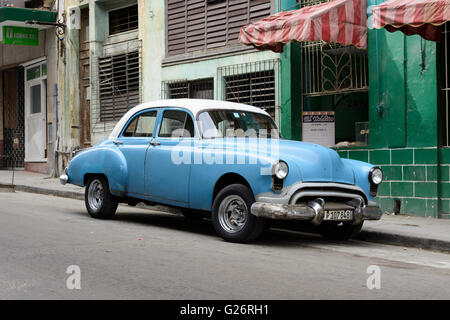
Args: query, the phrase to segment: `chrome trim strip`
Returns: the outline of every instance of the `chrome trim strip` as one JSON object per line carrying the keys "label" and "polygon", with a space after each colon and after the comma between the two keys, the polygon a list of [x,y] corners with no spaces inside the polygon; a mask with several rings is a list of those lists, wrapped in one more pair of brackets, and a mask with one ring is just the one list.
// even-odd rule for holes
{"label": "chrome trim strip", "polygon": [[325,191],[305,191],[303,192],[301,191],[297,193],[291,198],[290,204],[296,204],[299,199],[306,196],[306,197],[310,196],[315,197],[343,197],[351,199],[359,199],[364,205],[365,203],[364,198],[357,194],[345,193],[337,192],[331,191],[333,192]]}
{"label": "chrome trim strip", "polygon": [[[334,197],[338,192],[340,196],[347,195],[347,197],[352,198],[357,198],[358,194],[350,193],[353,191],[365,195],[365,192],[358,186],[339,183],[307,183],[299,182],[289,186],[282,189],[281,193],[275,194],[272,192],[267,192],[256,195],[255,198],[256,201],[264,202],[268,202],[282,204],[288,204],[292,203],[291,200],[295,193],[304,188],[338,188],[345,189],[349,192],[329,191],[314,191],[314,195],[329,196],[334,196],[330,194],[335,192]],[[364,202],[367,200],[363,198]],[[309,190],[304,192],[310,192]]]}

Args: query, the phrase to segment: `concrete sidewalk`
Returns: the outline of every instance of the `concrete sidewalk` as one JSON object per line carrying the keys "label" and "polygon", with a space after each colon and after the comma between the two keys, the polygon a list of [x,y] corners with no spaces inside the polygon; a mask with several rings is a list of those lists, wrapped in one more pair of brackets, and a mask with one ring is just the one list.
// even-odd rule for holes
{"label": "concrete sidewalk", "polygon": [[[363,228],[362,232],[358,235],[358,239],[371,242],[375,242],[399,245],[407,247],[412,247],[450,252],[450,220],[436,219],[402,215],[393,215],[385,214],[381,220],[377,221],[366,221]],[[15,175],[14,182],[16,191],[36,193],[61,197],[65,197],[84,200],[84,188],[68,184],[64,186],[61,185],[58,178],[49,178],[44,175],[22,171],[15,171]],[[12,179],[12,171],[8,171],[0,170],[0,190],[6,188],[11,185]],[[163,207],[151,207],[152,210],[159,210],[167,212],[173,212]]]}
{"label": "concrete sidewalk", "polygon": [[[20,170],[18,171],[14,171],[14,180],[15,190],[19,191],[43,194],[77,199],[84,200],[84,188],[69,184],[64,186],[59,183],[59,178],[50,178],[41,174],[28,172],[26,171]],[[7,170],[0,170],[0,186],[6,187],[12,184],[13,171]]]}

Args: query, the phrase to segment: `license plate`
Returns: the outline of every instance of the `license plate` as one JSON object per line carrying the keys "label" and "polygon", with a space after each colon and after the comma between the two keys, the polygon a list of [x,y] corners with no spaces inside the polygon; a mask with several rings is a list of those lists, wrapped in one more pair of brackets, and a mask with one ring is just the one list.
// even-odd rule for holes
{"label": "license plate", "polygon": [[347,210],[349,209],[345,210],[325,210],[324,215],[324,220],[339,221],[352,220],[353,216],[353,210]]}

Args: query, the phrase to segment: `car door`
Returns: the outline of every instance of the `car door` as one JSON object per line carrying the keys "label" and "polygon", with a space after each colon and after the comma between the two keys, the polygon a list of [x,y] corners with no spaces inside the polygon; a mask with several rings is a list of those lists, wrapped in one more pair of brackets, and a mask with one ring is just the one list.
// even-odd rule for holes
{"label": "car door", "polygon": [[155,130],[155,126],[157,117],[157,110],[153,109],[140,112],[133,116],[124,127],[124,129],[118,139],[114,142],[117,146],[117,147],[124,156],[127,164],[127,184],[126,188],[128,195],[143,198],[145,191],[145,181],[144,177],[145,165],[145,157]]}
{"label": "car door", "polygon": [[148,149],[145,165],[146,183],[146,194],[155,201],[182,206],[187,206],[189,201],[189,182],[192,159],[192,147],[196,139],[198,139],[192,115],[184,109],[164,109],[162,113],[161,119],[157,134],[152,140]]}

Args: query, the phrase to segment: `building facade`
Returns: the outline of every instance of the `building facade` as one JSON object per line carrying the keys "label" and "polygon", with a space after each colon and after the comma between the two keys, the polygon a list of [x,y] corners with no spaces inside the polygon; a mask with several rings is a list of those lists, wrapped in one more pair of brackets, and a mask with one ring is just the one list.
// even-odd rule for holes
{"label": "building facade", "polygon": [[53,172],[55,161],[54,157],[56,130],[56,113],[58,90],[57,70],[58,66],[58,41],[55,34],[56,8],[52,1],[11,1],[0,1],[0,26],[1,30],[0,57],[0,168],[7,169],[15,168],[49,174]]}

